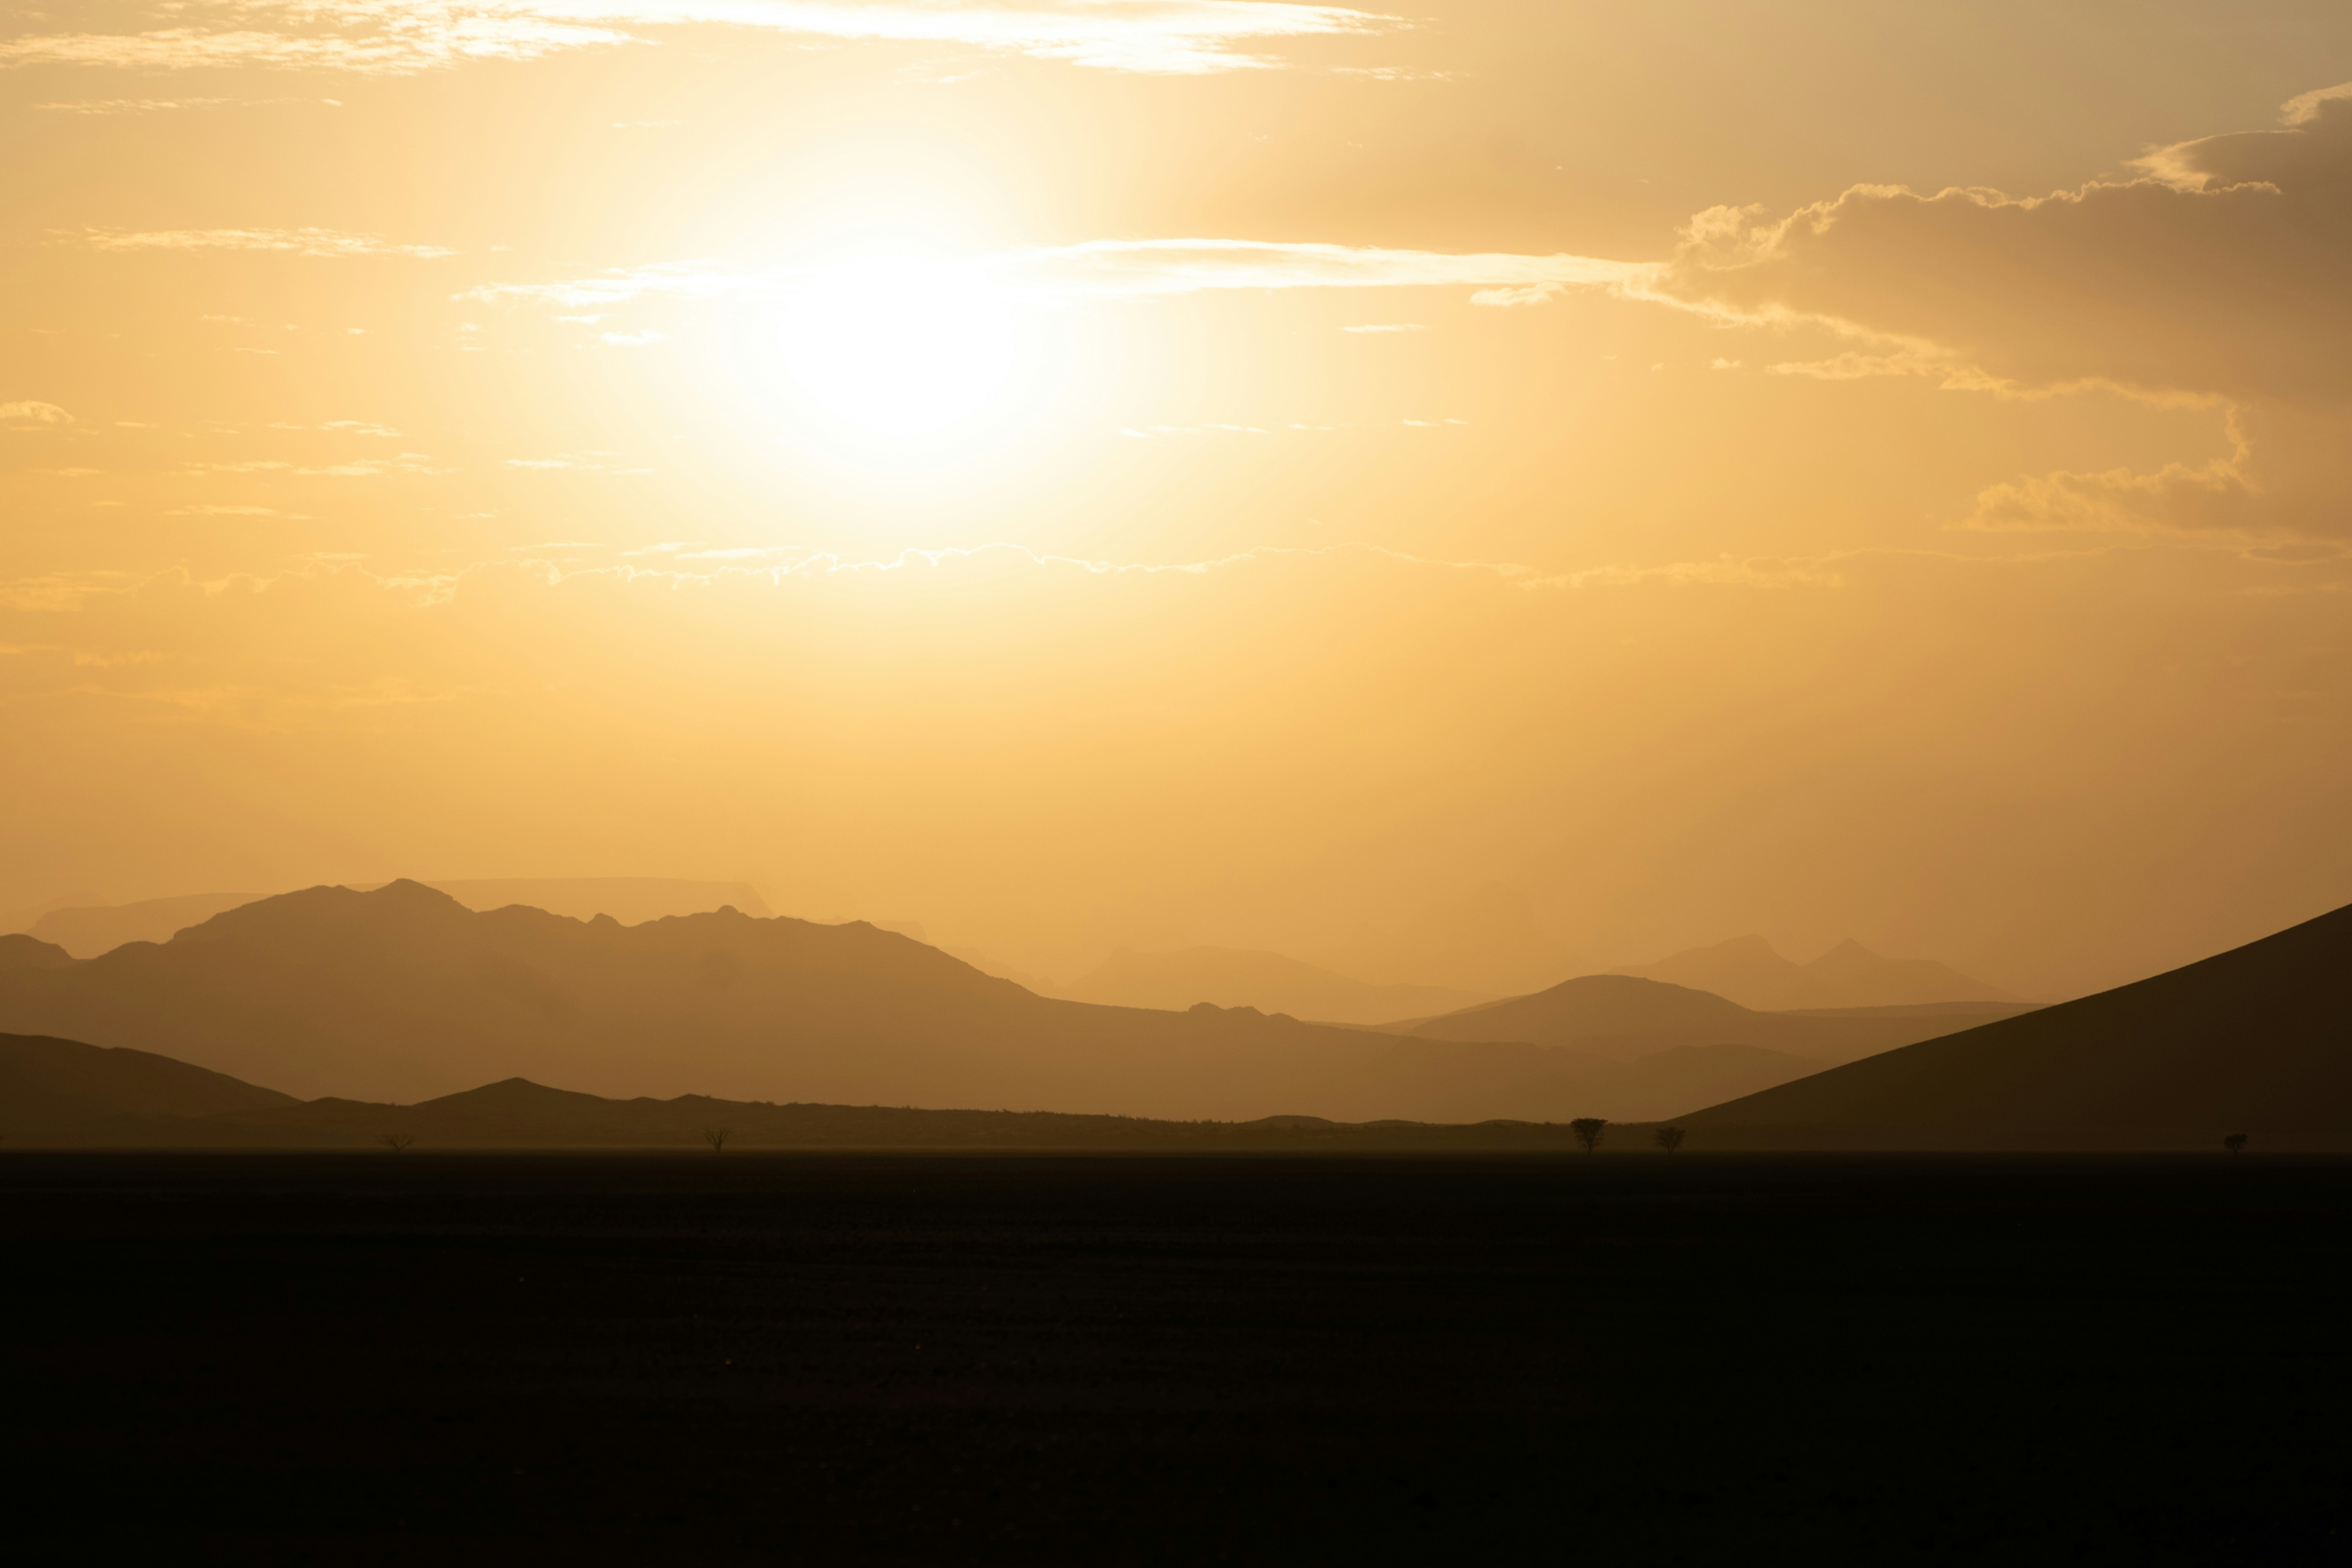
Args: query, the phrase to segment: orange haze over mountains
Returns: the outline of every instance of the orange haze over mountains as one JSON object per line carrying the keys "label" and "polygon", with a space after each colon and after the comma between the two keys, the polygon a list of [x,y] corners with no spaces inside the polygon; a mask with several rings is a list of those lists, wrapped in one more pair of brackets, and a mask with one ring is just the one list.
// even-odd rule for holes
{"label": "orange haze over mountains", "polygon": [[643,922],[686,908],[562,904],[555,883],[723,882],[743,913],[910,929],[997,973],[1117,1003],[1217,997],[1380,1025],[1616,970],[1708,990],[1756,1011],[2083,996],[2312,919],[2352,889],[2352,13],[2339,3],[2050,7],[1441,0],[1410,8],[1171,0],[877,0],[845,5],[196,0],[162,13],[92,0],[0,20],[0,911],[86,955],[218,915],[248,894],[433,873],[467,902]]}

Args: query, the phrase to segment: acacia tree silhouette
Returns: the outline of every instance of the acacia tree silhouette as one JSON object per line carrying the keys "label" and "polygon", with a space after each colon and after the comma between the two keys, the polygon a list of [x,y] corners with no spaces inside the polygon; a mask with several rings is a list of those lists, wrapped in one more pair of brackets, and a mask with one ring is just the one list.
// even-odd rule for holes
{"label": "acacia tree silhouette", "polygon": [[732,1136],[732,1128],[723,1125],[707,1127],[702,1131],[701,1137],[716,1152],[721,1152],[726,1143]]}
{"label": "acacia tree silhouette", "polygon": [[412,1135],[395,1132],[383,1134],[380,1141],[394,1152],[404,1152],[412,1145],[415,1141]]}
{"label": "acacia tree silhouette", "polygon": [[1592,1153],[1601,1141],[1607,1123],[1604,1118],[1582,1118],[1572,1121],[1570,1124],[1570,1130],[1588,1155]]}
{"label": "acacia tree silhouette", "polygon": [[2225,1149],[2233,1155],[2242,1152],[2249,1142],[2249,1135],[2243,1132],[2233,1132],[2224,1137],[2222,1142]]}
{"label": "acacia tree silhouette", "polygon": [[1654,1143],[1663,1151],[1670,1153],[1679,1149],[1685,1140],[1685,1131],[1676,1126],[1666,1125],[1658,1127],[1654,1133]]}

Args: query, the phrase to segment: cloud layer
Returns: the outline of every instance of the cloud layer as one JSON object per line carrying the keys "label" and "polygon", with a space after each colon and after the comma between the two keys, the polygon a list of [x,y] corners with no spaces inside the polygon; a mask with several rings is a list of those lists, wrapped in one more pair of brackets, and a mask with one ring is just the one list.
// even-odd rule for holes
{"label": "cloud layer", "polygon": [[91,230],[85,237],[92,247],[111,252],[165,251],[253,251],[289,253],[312,257],[398,256],[428,258],[454,256],[456,251],[440,247],[395,243],[375,236],[310,227],[277,229],[212,229],[131,232]]}
{"label": "cloud layer", "polygon": [[1183,75],[1276,68],[1281,63],[1250,48],[1285,39],[1379,33],[1401,25],[1393,18],[1338,6],[1255,0],[1032,0],[1026,4],[826,3],[823,0],[284,0],[224,4],[183,9],[208,21],[132,34],[43,34],[0,42],[0,64],[67,63],[154,70],[245,65],[404,75],[486,59],[527,60],[567,51],[616,47],[642,41],[640,29],[718,25],[844,40],[959,46],[1119,71]]}

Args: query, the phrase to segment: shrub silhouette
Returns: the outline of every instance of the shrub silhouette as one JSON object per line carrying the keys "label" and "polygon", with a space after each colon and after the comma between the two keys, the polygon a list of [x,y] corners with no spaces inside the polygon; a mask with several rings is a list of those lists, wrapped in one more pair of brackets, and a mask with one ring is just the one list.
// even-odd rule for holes
{"label": "shrub silhouette", "polygon": [[412,1135],[395,1132],[383,1134],[380,1141],[392,1151],[397,1152],[404,1151],[412,1145],[415,1141]]}
{"label": "shrub silhouette", "polygon": [[2222,1142],[2225,1149],[2233,1155],[2242,1152],[2249,1142],[2249,1136],[2243,1132],[2233,1132],[2224,1137]]}
{"label": "shrub silhouette", "polygon": [[701,1133],[702,1140],[709,1145],[715,1152],[722,1152],[725,1143],[732,1137],[732,1128],[723,1125],[705,1127]]}
{"label": "shrub silhouette", "polygon": [[1588,1155],[1593,1152],[1601,1141],[1607,1123],[1604,1118],[1582,1118],[1572,1121],[1570,1124],[1570,1130]]}
{"label": "shrub silhouette", "polygon": [[1654,1143],[1663,1151],[1670,1153],[1681,1148],[1686,1135],[1685,1130],[1675,1126],[1659,1126],[1654,1132]]}

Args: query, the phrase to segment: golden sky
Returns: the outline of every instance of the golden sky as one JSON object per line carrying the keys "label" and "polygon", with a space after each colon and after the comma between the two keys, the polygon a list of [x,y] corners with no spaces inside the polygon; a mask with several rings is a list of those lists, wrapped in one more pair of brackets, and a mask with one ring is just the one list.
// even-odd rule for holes
{"label": "golden sky", "polygon": [[0,13],[0,906],[413,877],[680,876],[756,880],[781,911],[922,921],[932,938],[1067,976],[1118,943],[1269,946],[1384,980],[1482,984],[1473,950],[1531,943],[1565,973],[1758,931],[1801,960],[1848,935],[2036,994],[2107,984],[2257,936],[2352,899],[2352,672],[2344,589],[2352,572],[2352,8],[2316,5],[1427,4],[1392,10],[1220,0],[180,0]]}

